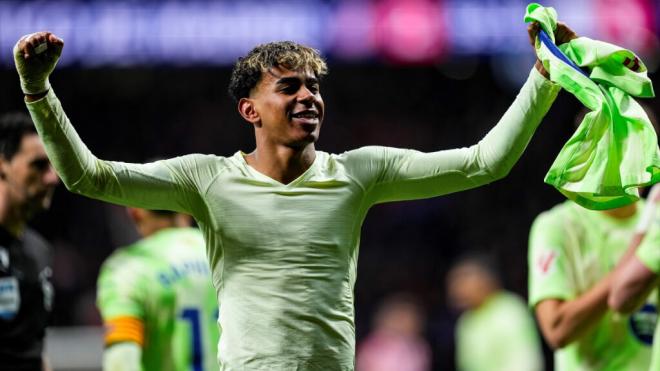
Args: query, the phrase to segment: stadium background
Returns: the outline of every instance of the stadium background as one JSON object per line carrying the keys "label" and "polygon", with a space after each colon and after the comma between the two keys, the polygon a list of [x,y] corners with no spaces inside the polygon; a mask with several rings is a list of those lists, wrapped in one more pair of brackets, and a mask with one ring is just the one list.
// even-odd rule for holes
{"label": "stadium background", "polygon": [[[413,0],[357,1],[279,1],[178,1],[156,2],[130,1],[0,1],[0,112],[25,108],[9,51],[20,35],[39,30],[49,29],[65,39],[64,55],[51,81],[71,120],[90,149],[100,158],[134,162],[195,152],[231,155],[237,150],[253,150],[253,130],[241,120],[226,92],[232,62],[259,42],[289,38],[319,48],[328,60],[331,73],[321,86],[328,111],[317,149],[334,153],[372,144],[411,148],[426,151],[473,145],[493,126],[511,102],[534,61],[522,19],[526,1]],[[506,287],[525,296],[527,235],[535,215],[564,199],[542,179],[558,151],[574,129],[574,117],[581,107],[574,98],[562,92],[523,156],[507,178],[486,187],[430,200],[382,205],[373,209],[364,224],[356,291],[357,342],[368,333],[376,306],[390,293],[409,292],[422,304],[427,316],[425,336],[432,346],[435,370],[453,370],[453,327],[457,314],[447,304],[444,276],[455,257],[473,249],[497,254]],[[32,224],[54,244],[54,279],[56,298],[53,325],[77,346],[65,329],[81,326],[99,326],[100,320],[94,304],[96,275],[100,264],[113,249],[138,238],[122,208],[72,195],[60,186],[51,209]],[[579,34],[615,43],[636,51],[646,63],[654,80],[658,61],[659,2],[639,0],[590,0],[586,1],[547,1]],[[100,357],[100,351],[91,355],[80,349],[79,359]],[[649,100],[650,110],[660,112],[657,100]]]}

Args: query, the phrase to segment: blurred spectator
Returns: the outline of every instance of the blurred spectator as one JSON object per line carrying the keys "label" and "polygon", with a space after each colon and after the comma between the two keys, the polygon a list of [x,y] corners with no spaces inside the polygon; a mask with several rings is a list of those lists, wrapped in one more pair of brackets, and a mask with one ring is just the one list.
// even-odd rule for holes
{"label": "blurred spectator", "polygon": [[59,180],[47,157],[43,146],[30,117],[24,113],[16,112],[0,116],[0,370],[36,371],[49,369],[43,353],[43,341],[52,306],[53,297],[50,246],[39,234],[27,227],[27,222],[40,212],[49,208],[55,187]]}
{"label": "blurred spectator", "polygon": [[358,348],[357,359],[357,371],[425,371],[430,370],[431,360],[431,353],[430,348],[422,336],[425,320],[419,307],[414,300],[404,295],[395,295],[385,300],[376,314],[373,330]]}
{"label": "blurred spectator", "polygon": [[456,332],[457,354],[457,368],[462,371],[534,371],[543,369],[543,358],[540,343],[534,322],[524,301],[518,296],[503,289],[495,265],[488,256],[474,255],[459,260],[448,273],[448,293],[452,304],[464,311],[459,319]]}

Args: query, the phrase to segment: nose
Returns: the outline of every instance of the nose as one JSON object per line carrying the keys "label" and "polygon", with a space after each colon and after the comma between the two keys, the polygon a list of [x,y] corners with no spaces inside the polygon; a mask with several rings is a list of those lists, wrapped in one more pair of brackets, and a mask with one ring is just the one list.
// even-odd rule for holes
{"label": "nose", "polygon": [[297,100],[302,103],[308,103],[308,104],[314,101],[315,95],[309,88],[303,85],[299,90]]}
{"label": "nose", "polygon": [[44,184],[48,186],[54,186],[58,184],[59,184],[59,178],[52,165],[49,165],[45,171],[44,172],[42,178]]}

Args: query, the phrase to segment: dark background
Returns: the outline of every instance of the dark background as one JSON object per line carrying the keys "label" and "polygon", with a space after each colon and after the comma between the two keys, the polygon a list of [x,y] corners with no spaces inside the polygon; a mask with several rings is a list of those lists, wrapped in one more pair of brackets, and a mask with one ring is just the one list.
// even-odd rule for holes
{"label": "dark background", "polygon": [[[426,335],[432,346],[437,370],[453,368],[453,327],[457,314],[446,303],[445,275],[453,260],[466,252],[475,250],[495,253],[507,288],[524,296],[527,289],[527,240],[529,227],[538,213],[564,200],[558,192],[543,182],[543,177],[563,144],[574,130],[574,117],[580,108],[577,100],[563,91],[535,135],[523,156],[506,179],[477,189],[433,199],[380,205],[372,209],[363,227],[358,279],[355,290],[358,341],[369,332],[373,313],[382,299],[393,293],[408,292],[419,300],[427,315]],[[67,113],[84,141],[97,156],[104,159],[137,162],[195,152],[229,156],[239,149],[248,152],[254,148],[253,129],[241,119],[226,92],[230,70],[226,68],[177,68],[154,67],[135,69],[58,69],[52,77],[51,82]],[[330,64],[331,73],[321,85],[327,112],[317,149],[330,152],[340,152],[362,146],[375,144],[431,151],[473,145],[494,126],[518,92],[500,88],[495,80],[486,57],[477,60],[476,73],[468,79],[457,80],[446,77],[437,67],[397,67],[380,63],[357,65]],[[100,265],[114,248],[132,242],[137,236],[122,208],[71,194],[60,185],[51,210],[35,220],[33,225],[54,243],[56,299],[53,326],[100,325],[99,317],[94,305],[96,276]],[[0,111],[25,110],[15,71],[0,69]],[[656,101],[648,101],[655,110]]]}

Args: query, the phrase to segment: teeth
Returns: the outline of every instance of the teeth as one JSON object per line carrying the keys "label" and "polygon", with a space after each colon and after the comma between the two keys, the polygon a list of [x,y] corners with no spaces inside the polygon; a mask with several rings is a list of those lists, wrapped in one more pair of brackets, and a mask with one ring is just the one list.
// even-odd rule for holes
{"label": "teeth", "polygon": [[293,116],[297,118],[317,118],[317,114],[315,113],[310,112],[308,113],[304,113],[294,114]]}

